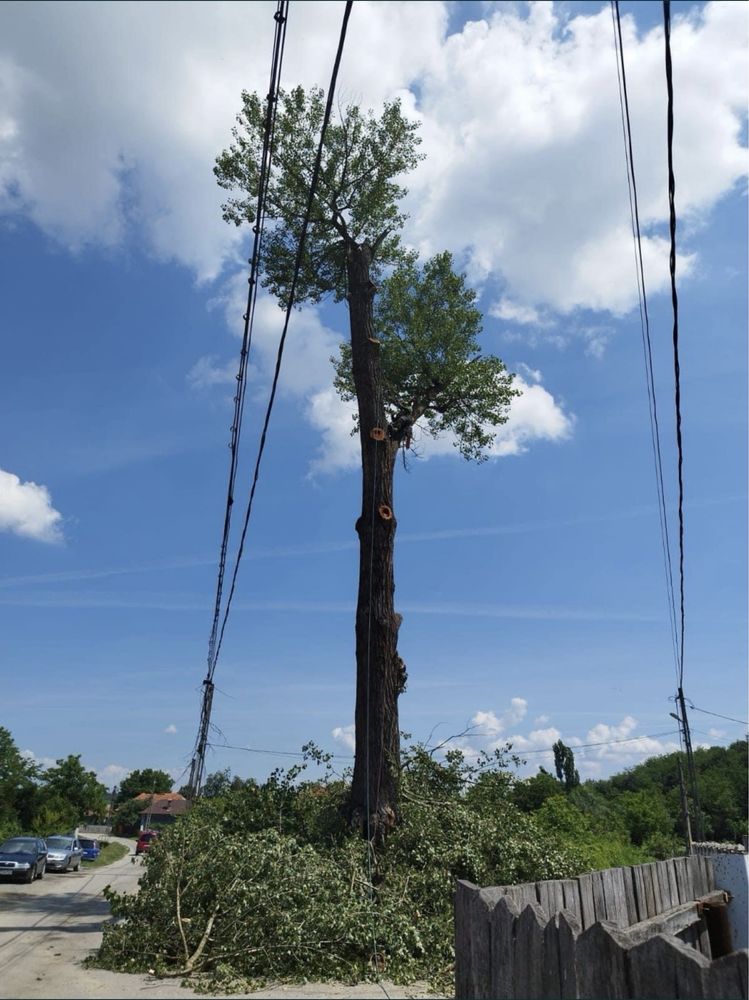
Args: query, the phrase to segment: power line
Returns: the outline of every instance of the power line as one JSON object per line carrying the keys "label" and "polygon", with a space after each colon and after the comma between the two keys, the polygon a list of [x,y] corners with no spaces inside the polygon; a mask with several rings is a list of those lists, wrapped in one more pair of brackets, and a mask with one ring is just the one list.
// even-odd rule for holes
{"label": "power line", "polygon": [[[593,742],[570,746],[573,751],[611,745],[629,743],[649,739],[656,739],[676,735],[678,730],[671,731],[610,740]],[[210,743],[211,749],[231,749],[256,754],[299,758],[303,758],[308,755],[299,751],[294,752],[266,749],[223,743]],[[519,751],[519,755],[527,755],[553,752],[553,746],[545,748],[536,748],[524,751]],[[353,755],[329,754],[330,759],[345,760],[353,760]],[[472,735],[494,735],[487,733],[475,733]]]}
{"label": "power line", "polygon": [[[266,755],[300,758],[308,756],[302,752],[283,751],[250,747],[223,743],[218,744],[212,743],[210,745],[212,749],[230,749],[247,752],[255,754]],[[346,755],[330,754],[330,759],[349,760],[354,758],[350,755]]]}
{"label": "power line", "polygon": [[669,263],[673,317],[673,345],[678,473],[679,560],[680,596],[680,665],[679,688],[683,686],[685,617],[684,580],[683,449],[682,438],[678,311],[678,298],[676,286],[676,232],[675,181],[673,161],[673,137],[674,125],[672,64],[670,38],[670,0],[663,0],[666,81],[667,85],[667,140],[670,248]]}
{"label": "power line", "polygon": [[274,130],[284,51],[288,12],[288,0],[279,0],[274,18],[276,25],[273,45],[272,62],[261,156],[255,217],[253,248],[249,259],[250,269],[248,294],[246,311],[243,316],[244,325],[236,392],[230,444],[231,456],[224,525],[220,554],[213,622],[209,643],[208,668],[212,673],[220,611],[238,463],[238,456],[246,391],[246,377],[257,295],[260,252],[266,214],[265,200],[271,170]]}
{"label": "power line", "polygon": [[234,594],[255,494],[272,411],[276,394],[290,318],[296,295],[296,291],[314,199],[319,179],[325,137],[331,116],[335,89],[346,36],[348,22],[354,0],[347,0],[327,99],[313,173],[295,261],[293,276],[290,286],[283,329],[279,343],[272,386],[264,420],[251,488],[246,510],[241,538],[232,576],[232,580],[214,658],[214,668],[220,652]]}
{"label": "power line", "polygon": [[222,538],[220,550],[213,618],[208,646],[207,671],[204,681],[200,720],[191,767],[190,785],[194,795],[198,792],[201,784],[213,697],[213,676],[215,668],[217,631],[221,608],[227,554],[230,535],[246,389],[246,379],[257,295],[260,253],[266,214],[266,196],[271,167],[276,114],[279,92],[288,14],[288,0],[279,0],[274,16],[275,26],[265,120],[254,225],[254,237],[252,253],[249,260],[250,270],[247,304],[243,318],[244,323],[230,440],[230,461]]}
{"label": "power line", "polygon": [[745,720],[741,720],[723,715],[694,706],[695,705],[688,698],[689,706],[692,711],[697,711],[701,713],[706,714],[728,721],[743,725],[748,727],[749,723]]}
{"label": "power line", "polygon": [[645,283],[639,210],[628,95],[619,5],[618,0],[610,0],[616,57],[620,107],[633,241],[640,316],[641,335],[645,368],[651,440],[658,500],[660,529],[675,670],[677,681],[681,675],[671,554],[664,483],[660,434],[653,364],[649,314]]}

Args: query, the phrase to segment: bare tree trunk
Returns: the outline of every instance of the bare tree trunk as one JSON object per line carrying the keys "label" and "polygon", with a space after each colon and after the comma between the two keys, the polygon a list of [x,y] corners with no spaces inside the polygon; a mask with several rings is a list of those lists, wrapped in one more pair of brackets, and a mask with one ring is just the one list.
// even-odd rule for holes
{"label": "bare tree trunk", "polygon": [[350,244],[347,257],[353,376],[358,400],[362,467],[362,512],[355,526],[360,539],[360,567],[356,622],[356,647],[357,677],[355,719],[355,761],[350,804],[350,821],[366,836],[380,840],[398,819],[398,789],[399,745],[398,698],[404,686],[405,669],[396,649],[400,618],[394,611],[394,586],[393,557],[396,522],[393,512],[393,473],[398,444],[389,437],[381,387],[380,348],[375,339],[372,315],[372,300],[376,289],[370,278],[371,252],[369,245]]}

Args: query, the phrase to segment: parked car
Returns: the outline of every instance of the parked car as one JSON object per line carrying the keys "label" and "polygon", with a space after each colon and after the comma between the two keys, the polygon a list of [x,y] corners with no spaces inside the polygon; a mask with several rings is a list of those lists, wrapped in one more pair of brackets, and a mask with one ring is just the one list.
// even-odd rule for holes
{"label": "parked car", "polygon": [[67,835],[54,835],[47,838],[47,856],[46,867],[47,871],[79,871],[83,853],[78,838]]}
{"label": "parked car", "polygon": [[135,854],[147,853],[150,849],[155,841],[158,837],[158,831],[147,830],[140,833],[136,846]]}
{"label": "parked car", "polygon": [[32,837],[13,837],[0,844],[0,875],[10,876],[31,884],[35,879],[43,877],[48,853],[44,840]]}
{"label": "parked car", "polygon": [[99,856],[101,852],[101,848],[99,843],[97,840],[88,838],[79,838],[79,842],[82,852],[82,859],[88,861],[95,861]]}

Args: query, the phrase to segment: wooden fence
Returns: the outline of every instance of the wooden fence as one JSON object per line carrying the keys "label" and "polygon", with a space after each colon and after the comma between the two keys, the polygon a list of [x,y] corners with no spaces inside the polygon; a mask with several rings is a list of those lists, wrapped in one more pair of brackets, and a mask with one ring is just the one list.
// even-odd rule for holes
{"label": "wooden fence", "polygon": [[467,882],[458,882],[455,901],[456,962],[456,997],[461,998],[528,998],[697,998],[729,1000],[747,997],[747,952],[735,952],[713,961],[703,908],[696,900],[711,896],[717,903],[711,862],[706,857],[693,857],[595,872],[574,879],[481,889]]}

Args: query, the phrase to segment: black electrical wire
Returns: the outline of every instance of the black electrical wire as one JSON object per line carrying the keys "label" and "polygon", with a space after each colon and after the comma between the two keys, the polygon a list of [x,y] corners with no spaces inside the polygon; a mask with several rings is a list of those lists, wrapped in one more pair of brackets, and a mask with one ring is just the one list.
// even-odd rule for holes
{"label": "black electrical wire", "polygon": [[196,792],[200,787],[213,697],[213,675],[215,668],[216,642],[232,517],[246,389],[246,378],[257,295],[260,256],[266,213],[266,196],[272,161],[276,113],[279,93],[288,15],[288,0],[278,0],[274,16],[275,26],[258,185],[258,192],[255,212],[253,249],[249,260],[250,270],[246,311],[243,317],[244,323],[230,440],[230,461],[222,538],[220,549],[213,619],[208,645],[207,672],[203,684],[201,715],[193,752],[191,784]]}
{"label": "black electrical wire", "polygon": [[665,55],[665,68],[667,88],[667,139],[670,248],[669,263],[673,317],[673,332],[672,336],[674,364],[676,429],[678,464],[679,565],[680,591],[680,649],[679,662],[680,668],[679,687],[683,687],[685,618],[684,575],[683,454],[679,349],[678,300],[676,285],[676,232],[675,181],[673,159],[674,107],[673,96],[673,76],[670,37],[670,0],[663,0]]}
{"label": "black electrical wire", "polygon": [[325,136],[332,113],[334,94],[345,41],[348,22],[354,0],[347,0],[326,105],[304,219],[302,224],[292,280],[290,286],[283,329],[279,343],[272,386],[264,420],[251,488],[245,514],[242,533],[232,576],[232,580],[213,661],[214,670],[219,656],[235,590],[239,567],[243,552],[270,421],[278,384],[285,343],[291,314],[295,300],[297,286],[313,204],[320,173]]}
{"label": "black electrical wire", "polygon": [[[598,747],[636,742],[647,739],[656,739],[676,735],[676,730],[653,734],[647,734],[625,738],[580,744],[570,747],[575,752],[581,750]],[[301,758],[307,756],[302,752],[282,751],[250,747],[225,743],[211,743],[210,746],[214,749],[231,749],[255,754]],[[553,747],[537,748],[525,751],[519,750],[517,755],[522,756],[553,752]],[[352,755],[330,754],[330,759],[343,760],[354,760]]]}
{"label": "black electrical wire", "polygon": [[220,553],[214,612],[209,642],[208,663],[208,680],[213,676],[215,654],[233,506],[246,388],[246,377],[257,295],[261,246],[266,214],[266,195],[271,169],[276,114],[281,78],[288,13],[288,0],[279,0],[274,18],[276,25],[273,46],[260,167],[254,226],[254,238],[252,252],[249,260],[250,270],[247,306],[243,317],[244,325],[236,392],[230,444],[231,455],[223,531]]}
{"label": "black electrical wire", "polygon": [[691,710],[706,714],[728,721],[747,726],[749,726],[749,722],[745,720],[741,720],[723,715],[694,706],[690,700],[689,706]]}
{"label": "black electrical wire", "polygon": [[660,530],[663,555],[674,662],[677,679],[681,677],[671,552],[665,494],[659,423],[653,364],[649,314],[645,283],[636,177],[631,130],[631,124],[619,6],[618,0],[611,0],[611,8],[617,64],[620,109],[621,113],[633,240],[635,249],[635,261],[640,311],[640,320],[647,389],[652,448],[658,499]]}

